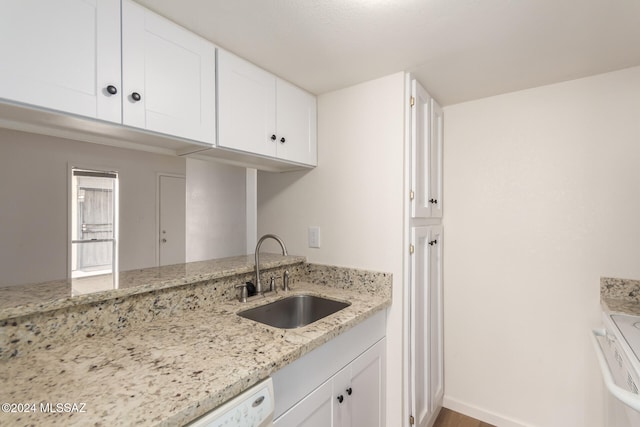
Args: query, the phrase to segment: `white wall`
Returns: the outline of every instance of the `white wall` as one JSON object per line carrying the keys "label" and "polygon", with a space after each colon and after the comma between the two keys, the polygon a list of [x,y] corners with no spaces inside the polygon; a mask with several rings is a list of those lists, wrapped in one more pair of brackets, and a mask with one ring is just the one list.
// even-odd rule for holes
{"label": "white wall", "polygon": [[187,177],[186,182],[187,194],[186,207],[187,213],[186,236],[186,261],[190,262],[245,254],[247,238],[246,205],[246,169],[216,162],[193,159],[187,159]]}
{"label": "white wall", "polygon": [[603,425],[601,380],[587,332],[599,323],[599,276],[640,279],[640,67],[602,75],[445,107],[444,189],[446,195],[444,263],[445,303],[445,405],[502,426],[510,425],[599,427]]}
{"label": "white wall", "polygon": [[156,196],[157,172],[185,174],[185,160],[181,158],[147,153],[8,130],[0,129],[0,286],[64,279],[67,275],[68,209],[68,163],[73,166],[103,168],[119,171],[120,195],[120,270],[154,266],[156,262]]}
{"label": "white wall", "polygon": [[[275,233],[283,237],[291,254],[304,255],[310,262],[353,267],[394,273],[394,302],[389,312],[387,333],[388,355],[388,426],[400,425],[402,390],[402,266],[403,240],[403,153],[404,109],[404,73],[398,73],[390,76],[319,96],[318,101],[318,167],[311,171],[278,174],[258,173],[258,234]],[[321,249],[312,249],[307,247],[307,230],[308,226],[319,226],[321,230]],[[279,250],[278,246],[268,246],[266,241],[263,249],[274,252]]]}

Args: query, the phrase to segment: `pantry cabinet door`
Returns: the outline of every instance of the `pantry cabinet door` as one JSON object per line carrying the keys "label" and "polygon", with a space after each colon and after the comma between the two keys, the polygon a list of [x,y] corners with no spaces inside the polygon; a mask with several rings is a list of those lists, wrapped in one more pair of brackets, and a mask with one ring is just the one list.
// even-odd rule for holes
{"label": "pantry cabinet door", "polygon": [[130,126],[193,140],[214,144],[216,132],[215,91],[215,61],[216,49],[213,44],[129,0],[123,0],[122,5],[123,108],[123,124]]}
{"label": "pantry cabinet door", "polygon": [[429,254],[428,258],[429,264],[429,299],[428,317],[429,339],[429,393],[430,411],[433,415],[442,404],[444,388],[443,347],[443,282],[442,273],[443,263],[442,259],[443,249],[443,226],[431,226],[429,234],[428,248]]}
{"label": "pantry cabinet door", "polygon": [[430,135],[430,102],[431,98],[422,86],[415,79],[411,79],[411,86],[412,93],[411,120],[411,190],[413,193],[413,198],[411,202],[411,213],[413,218],[425,218],[431,216],[431,204],[429,201],[430,181],[431,177],[430,172],[430,158],[431,154],[429,149]]}
{"label": "pantry cabinet door", "polygon": [[409,378],[411,413],[415,419],[415,425],[419,427],[425,427],[432,416],[430,399],[429,376],[430,357],[429,336],[429,283],[430,279],[429,244],[430,239],[429,227],[414,227],[411,232],[411,243],[414,249],[410,262],[410,290],[411,294],[410,313],[410,366]]}
{"label": "pantry cabinet door", "polygon": [[275,158],[277,143],[275,102],[276,80],[273,75],[246,61],[226,51],[218,49],[218,89],[219,117],[218,146]]}
{"label": "pantry cabinet door", "polygon": [[[0,98],[6,100],[113,122],[121,122],[120,48],[120,2],[116,0],[74,0],[52,1],[30,0],[0,0]],[[106,90],[109,85],[111,91],[117,91],[113,95]]]}
{"label": "pantry cabinet door", "polygon": [[430,149],[429,192],[428,201],[431,208],[431,217],[441,218],[443,209],[442,168],[443,138],[444,124],[443,111],[439,104],[431,97],[430,143],[429,145]]}
{"label": "pantry cabinet door", "polygon": [[317,164],[317,114],[316,97],[281,79],[277,79],[276,91],[277,105],[276,111],[277,117],[277,157],[281,159],[314,166]]}

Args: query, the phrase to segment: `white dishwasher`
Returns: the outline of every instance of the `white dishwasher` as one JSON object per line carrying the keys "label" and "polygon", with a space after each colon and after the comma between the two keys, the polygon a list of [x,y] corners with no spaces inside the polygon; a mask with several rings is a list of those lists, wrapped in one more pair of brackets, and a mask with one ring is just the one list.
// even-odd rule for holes
{"label": "white dishwasher", "polygon": [[188,425],[190,427],[269,427],[273,425],[274,405],[274,396],[272,379],[268,378],[249,389],[208,413],[197,419]]}

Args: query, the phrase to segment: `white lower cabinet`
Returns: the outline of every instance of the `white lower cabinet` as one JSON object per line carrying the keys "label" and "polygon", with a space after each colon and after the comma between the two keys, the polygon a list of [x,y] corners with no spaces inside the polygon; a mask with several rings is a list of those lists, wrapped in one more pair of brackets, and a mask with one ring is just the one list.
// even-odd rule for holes
{"label": "white lower cabinet", "polygon": [[386,341],[385,334],[386,312],[382,311],[273,374],[275,413],[274,427],[384,427],[386,420],[386,384],[385,377]]}
{"label": "white lower cabinet", "polygon": [[356,427],[360,426],[381,427],[385,425],[385,386],[384,377],[386,346],[386,339],[383,338],[300,401],[275,421],[273,426],[280,427]]}

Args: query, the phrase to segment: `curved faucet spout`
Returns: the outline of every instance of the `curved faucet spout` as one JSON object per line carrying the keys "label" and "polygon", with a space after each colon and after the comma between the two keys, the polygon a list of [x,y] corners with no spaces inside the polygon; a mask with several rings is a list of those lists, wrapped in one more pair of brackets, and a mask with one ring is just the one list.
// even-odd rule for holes
{"label": "curved faucet spout", "polygon": [[257,243],[255,251],[255,266],[256,282],[255,284],[257,293],[260,294],[264,293],[261,283],[260,279],[259,262],[259,252],[261,245],[263,241],[269,238],[276,240],[280,245],[282,249],[282,255],[287,256],[288,254],[284,242],[281,238],[276,235],[272,234],[266,234],[261,237]]}

